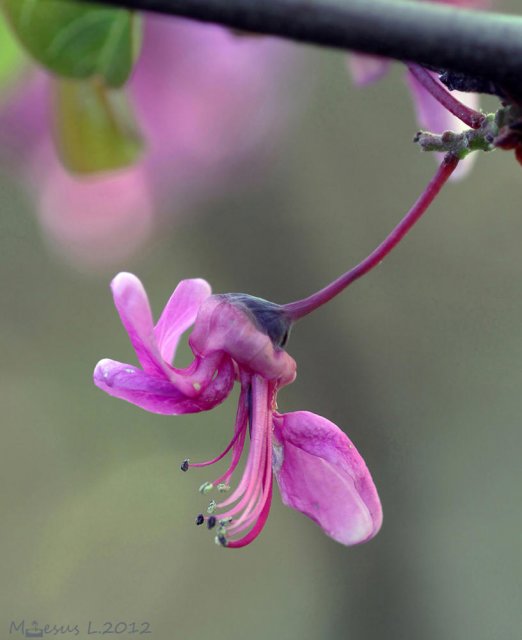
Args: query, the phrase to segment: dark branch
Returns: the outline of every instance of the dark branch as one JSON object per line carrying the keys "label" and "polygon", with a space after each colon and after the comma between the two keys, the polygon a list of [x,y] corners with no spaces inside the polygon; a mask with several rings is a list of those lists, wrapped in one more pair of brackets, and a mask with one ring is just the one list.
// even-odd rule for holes
{"label": "dark branch", "polygon": [[313,0],[298,3],[294,0],[97,0],[98,4],[115,5],[137,10],[149,11],[214,23],[254,33],[272,35],[305,43],[380,55],[484,79],[506,88],[510,93],[522,96],[522,17],[458,9],[445,5],[399,0],[343,0],[342,5],[332,5]]}

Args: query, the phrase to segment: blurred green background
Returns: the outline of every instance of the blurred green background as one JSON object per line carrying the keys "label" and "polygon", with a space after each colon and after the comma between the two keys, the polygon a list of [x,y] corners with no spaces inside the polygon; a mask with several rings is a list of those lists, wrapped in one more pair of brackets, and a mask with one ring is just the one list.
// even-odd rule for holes
{"label": "blurred green background", "polygon": [[[384,526],[371,543],[349,549],[332,542],[309,520],[275,502],[265,533],[250,547],[231,553],[215,546],[209,533],[193,527],[193,517],[205,505],[196,488],[210,476],[207,470],[178,471],[182,458],[208,459],[229,440],[235,409],[234,397],[211,413],[179,417],[158,417],[104,395],[91,382],[92,368],[102,356],[135,362],[112,303],[107,283],[118,270],[134,271],[143,280],[157,314],[180,278],[202,276],[211,282],[215,291],[246,291],[281,303],[303,297],[363,258],[404,214],[434,172],[435,162],[409,142],[417,128],[399,64],[388,79],[363,91],[351,87],[342,54],[299,47],[299,72],[290,85],[300,101],[282,139],[271,141],[271,161],[261,168],[255,163],[247,185],[236,184],[155,239],[140,255],[98,274],[86,274],[61,261],[43,241],[31,206],[31,185],[14,181],[9,157],[0,151],[1,394],[2,418],[1,476],[2,514],[0,637],[8,638],[10,621],[80,625],[81,638],[107,621],[150,622],[153,639],[412,639],[510,640],[520,637],[522,583],[520,430],[522,373],[521,288],[522,259],[521,168],[507,152],[480,156],[469,179],[448,186],[422,222],[382,266],[335,301],[295,327],[288,348],[298,364],[298,380],[279,395],[281,411],[308,409],[327,417],[343,428],[364,455],[383,500]],[[518,2],[502,5],[519,11]]]}

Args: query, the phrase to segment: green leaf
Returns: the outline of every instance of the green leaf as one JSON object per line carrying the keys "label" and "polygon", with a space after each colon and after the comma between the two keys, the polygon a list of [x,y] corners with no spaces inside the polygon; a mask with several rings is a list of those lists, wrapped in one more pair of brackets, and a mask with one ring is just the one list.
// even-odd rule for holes
{"label": "green leaf", "polygon": [[137,161],[144,147],[124,91],[109,89],[98,79],[80,81],[56,78],[53,82],[53,110],[55,143],[62,161],[66,168],[73,173],[88,174],[118,169],[131,165]]}
{"label": "green leaf", "polygon": [[54,73],[68,78],[83,79],[98,76],[109,86],[116,87],[123,85],[130,74],[140,46],[140,22],[136,15],[124,9],[109,8],[94,4],[78,3],[74,0],[0,0],[6,15],[21,43],[36,60]]}
{"label": "green leaf", "polygon": [[18,43],[12,34],[11,30],[1,15],[0,17],[0,90],[9,85],[18,77],[20,73],[27,64],[27,59]]}

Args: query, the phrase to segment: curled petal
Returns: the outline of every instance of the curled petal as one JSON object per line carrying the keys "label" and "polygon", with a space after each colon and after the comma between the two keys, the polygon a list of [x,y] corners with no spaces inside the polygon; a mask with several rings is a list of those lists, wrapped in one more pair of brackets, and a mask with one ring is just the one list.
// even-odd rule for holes
{"label": "curled petal", "polygon": [[223,401],[230,394],[236,378],[236,370],[233,361],[227,355],[223,354],[221,361],[216,368],[216,372],[213,378],[203,389],[200,395],[195,400],[196,404],[202,408],[198,410],[205,410],[210,409]]}
{"label": "curled petal", "polygon": [[172,363],[178,342],[181,336],[195,321],[199,308],[206,298],[211,295],[211,287],[205,280],[199,279],[181,280],[166,305],[157,324],[154,329],[154,335],[162,358],[167,362]]}
{"label": "curled petal", "polygon": [[168,368],[161,358],[155,338],[152,314],[146,292],[140,280],[132,274],[124,272],[117,274],[111,283],[114,301],[122,322],[128,334],[139,361],[146,373],[159,376],[168,375]]}
{"label": "curled petal", "polygon": [[246,312],[232,304],[222,296],[212,296],[205,301],[201,307],[192,333],[189,340],[194,353],[203,356],[222,351],[230,355],[241,367],[259,375],[266,380],[278,380],[280,385],[289,384],[295,379],[296,363],[284,350],[274,346],[269,336],[258,328],[252,319]]}
{"label": "curled petal", "polygon": [[364,461],[344,432],[331,422],[310,412],[302,411],[274,416],[275,436],[274,452],[275,456],[274,470],[284,504],[305,514],[317,523],[330,537],[343,544],[352,545],[367,541],[377,533],[382,523],[382,509],[374,483]]}
{"label": "curled petal", "polygon": [[148,411],[163,414],[169,414],[186,413],[181,406],[186,397],[176,389],[166,378],[158,377],[145,372],[131,365],[107,359],[103,359],[97,364],[94,373],[94,383],[101,389],[113,396],[130,402]]}
{"label": "curled petal", "polygon": [[130,402],[150,412],[167,415],[174,415],[209,410],[224,400],[229,394],[234,382],[234,369],[230,359],[224,358],[215,377],[201,392],[197,397],[189,397],[176,388],[168,379],[150,374],[130,365],[107,359],[101,360],[96,366],[94,373],[94,384],[110,395]]}

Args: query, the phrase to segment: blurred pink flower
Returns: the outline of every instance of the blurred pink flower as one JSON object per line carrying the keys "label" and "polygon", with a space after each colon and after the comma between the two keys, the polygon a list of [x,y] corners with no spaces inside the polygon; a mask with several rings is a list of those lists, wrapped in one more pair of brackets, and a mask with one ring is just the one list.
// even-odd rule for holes
{"label": "blurred pink flower", "polygon": [[[192,413],[210,409],[226,398],[237,379],[241,388],[234,432],[227,448],[214,459],[198,463],[182,462],[182,470],[214,464],[233,451],[228,469],[216,479],[201,486],[200,493],[207,494],[215,488],[225,494],[241,459],[248,433],[250,446],[242,477],[232,494],[218,502],[211,500],[207,516],[199,514],[195,522],[217,530],[216,543],[232,548],[242,547],[252,542],[262,531],[270,511],[274,474],[278,483],[284,504],[305,514],[318,524],[326,534],[342,544],[351,545],[364,542],[376,535],[382,523],[382,511],[378,495],[366,464],[349,439],[336,425],[317,415],[303,411],[281,414],[277,410],[276,396],[280,388],[295,381],[296,363],[284,350],[291,322],[283,307],[245,294],[212,295],[208,283],[199,279],[182,281],[175,290],[155,327],[146,293],[140,281],[131,274],[121,273],[113,280],[112,289],[116,306],[142,368],[106,359],[99,362],[94,373],[94,384],[111,395],[131,402],[149,411],[164,414]],[[179,337],[194,324],[189,341],[195,360],[185,370],[172,366]]]}
{"label": "blurred pink flower", "polygon": [[0,137],[27,168],[25,182],[35,195],[39,217],[48,239],[70,258],[88,267],[104,266],[121,259],[139,247],[152,232],[162,208],[174,207],[176,216],[216,191],[224,182],[234,180],[246,157],[251,158],[277,128],[284,105],[280,104],[278,88],[289,68],[280,62],[288,57],[284,47],[268,39],[238,37],[219,27],[197,25],[187,21],[149,16],[146,21],[143,48],[128,88],[147,146],[143,160],[134,167],[119,172],[86,178],[69,175],[60,164],[50,138],[49,81],[44,72],[39,72],[2,106],[0,116]]}
{"label": "blurred pink flower", "polygon": [[[418,123],[422,128],[435,133],[441,133],[447,130],[459,132],[468,128],[461,120],[447,110],[428,92],[408,70],[406,79],[412,97]],[[392,61],[388,59],[362,54],[353,54],[348,57],[348,66],[354,82],[358,86],[365,86],[379,80],[387,74],[391,67]],[[461,8],[478,9],[487,9],[490,5],[490,0],[432,0],[440,3],[453,5]],[[479,110],[479,96],[474,93],[468,93],[453,91],[452,95],[465,105],[475,110]],[[453,174],[452,179],[463,178],[470,170],[474,161],[476,154],[471,154],[461,162]],[[432,76],[438,80],[438,76],[432,72]]]}

